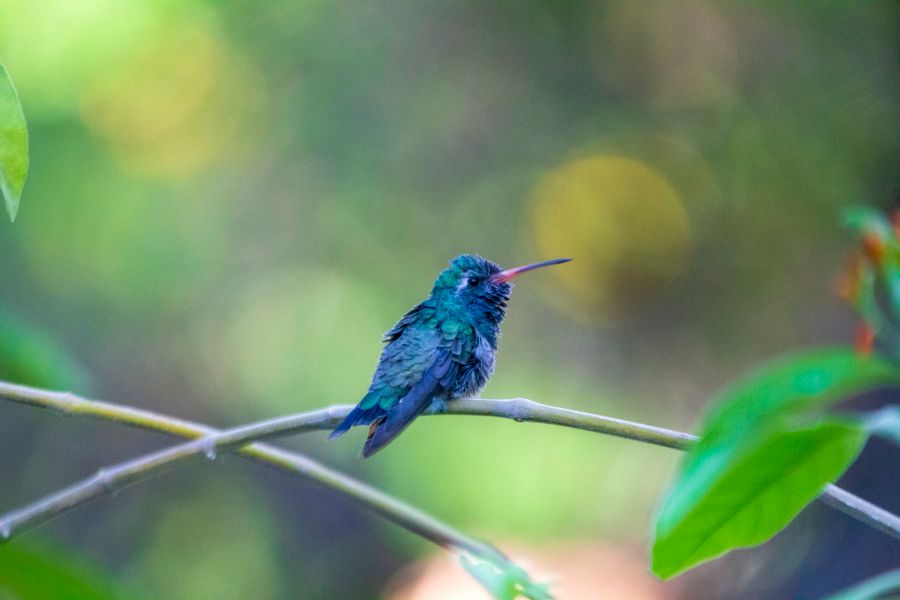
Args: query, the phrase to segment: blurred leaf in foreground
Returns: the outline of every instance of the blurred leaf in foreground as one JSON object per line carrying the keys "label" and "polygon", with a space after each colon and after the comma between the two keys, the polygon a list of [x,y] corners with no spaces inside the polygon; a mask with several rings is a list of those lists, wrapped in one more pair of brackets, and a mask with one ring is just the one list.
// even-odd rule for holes
{"label": "blurred leaf in foreground", "polygon": [[551,600],[552,597],[546,585],[533,582],[526,571],[509,562],[500,563],[480,558],[473,558],[467,555],[461,555],[460,560],[464,568],[497,600],[512,600],[523,597],[533,600]]}
{"label": "blurred leaf in foreground", "polygon": [[[719,468],[682,480],[666,501],[657,523],[656,540],[653,550],[653,572],[665,578],[738,547],[745,547],[764,542],[785,526],[810,502],[817,497],[824,485],[838,477],[855,460],[866,440],[866,433],[853,425],[831,420],[807,428],[795,429],[774,429],[758,437],[756,444],[730,456]],[[690,493],[701,488],[702,492],[695,495]]]}
{"label": "blurred leaf in foreground", "polygon": [[16,542],[17,543],[0,546],[0,599],[57,600],[95,600],[118,597],[109,582],[105,578],[69,556],[53,551]]}
{"label": "blurred leaf in foreground", "polygon": [[733,443],[735,435],[742,432],[749,432],[774,420],[816,409],[822,409],[856,392],[890,383],[900,383],[900,373],[888,362],[878,357],[863,356],[849,348],[831,348],[813,350],[773,361],[732,384],[712,402],[712,409],[705,419],[701,439],[694,447],[685,460],[685,472],[699,459],[707,460],[709,451],[720,444],[729,445]]}
{"label": "blurred leaf in foreground", "polygon": [[21,108],[16,90],[4,67],[0,63],[0,193],[2,193],[7,211],[11,220],[15,220],[28,169],[28,139],[25,119]]}
{"label": "blurred leaf in foreground", "polygon": [[816,421],[818,410],[854,393],[888,383],[900,383],[900,374],[889,364],[877,358],[860,356],[849,350],[820,350],[779,361],[731,387],[721,398],[703,427],[700,440],[687,454],[683,466],[665,500],[657,520],[653,550],[653,571],[664,579],[736,548],[762,543],[788,524],[828,483],[838,478],[860,453],[868,434],[856,423],[833,418]]}

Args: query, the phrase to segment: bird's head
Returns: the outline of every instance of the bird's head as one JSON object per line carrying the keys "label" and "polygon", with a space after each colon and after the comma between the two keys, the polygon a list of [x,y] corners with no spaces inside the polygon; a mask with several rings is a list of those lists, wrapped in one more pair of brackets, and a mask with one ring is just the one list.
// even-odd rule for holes
{"label": "bird's head", "polygon": [[512,287],[510,280],[527,271],[546,266],[567,262],[572,259],[556,259],[504,270],[495,263],[477,255],[463,254],[450,261],[450,266],[441,273],[436,280],[432,294],[451,298],[463,306],[487,303],[500,309],[505,309]]}

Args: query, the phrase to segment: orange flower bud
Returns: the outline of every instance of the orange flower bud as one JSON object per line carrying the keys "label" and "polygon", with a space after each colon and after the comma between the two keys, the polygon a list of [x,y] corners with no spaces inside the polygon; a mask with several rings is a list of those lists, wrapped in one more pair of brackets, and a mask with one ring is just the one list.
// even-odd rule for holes
{"label": "orange flower bud", "polygon": [[862,240],[863,250],[873,264],[877,266],[882,263],[886,249],[884,241],[879,237],[877,233],[870,231],[865,234]]}
{"label": "orange flower bud", "polygon": [[851,304],[855,303],[859,296],[863,274],[864,264],[864,257],[858,252],[854,252],[848,259],[846,268],[838,274],[833,283],[833,290],[836,295],[843,300]]}

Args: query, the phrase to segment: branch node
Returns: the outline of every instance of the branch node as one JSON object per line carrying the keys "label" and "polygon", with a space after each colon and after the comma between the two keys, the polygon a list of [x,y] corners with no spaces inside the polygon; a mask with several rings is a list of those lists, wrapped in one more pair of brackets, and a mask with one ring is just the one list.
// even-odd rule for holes
{"label": "branch node", "polygon": [[[248,457],[309,478],[352,497],[371,510],[443,546],[463,549],[483,547],[483,543],[472,540],[391,497],[301,455],[260,443],[246,447],[262,437],[271,438],[291,432],[330,428],[350,411],[351,406],[340,406],[230,429],[227,433],[208,426],[139,409],[82,398],[70,392],[55,392],[0,381],[0,398],[23,404],[52,409],[67,415],[81,415],[193,439],[192,446],[180,446],[106,469],[101,469],[91,478],[19,510],[0,516],[0,541],[11,538],[20,531],[98,496],[104,491],[113,496],[123,487],[146,478],[162,466],[202,453],[212,461],[220,453],[236,451]],[[540,403],[524,398],[493,400],[473,398],[461,402],[458,410],[451,410],[450,414],[486,415],[558,425],[627,438],[685,451],[696,438],[688,434]],[[866,524],[900,539],[900,517],[830,484],[820,498]]]}
{"label": "branch node", "polygon": [[203,454],[208,460],[213,461],[217,458],[217,441],[215,436],[206,436],[200,443],[200,447]]}
{"label": "branch node", "polygon": [[104,468],[100,468],[95,475],[96,482],[99,483],[107,494],[113,497],[117,496],[119,488],[109,470]]}
{"label": "branch node", "polygon": [[50,408],[52,408],[66,416],[74,416],[77,407],[85,402],[81,397],[69,391],[65,391],[63,392],[57,392],[56,394],[58,401]]}
{"label": "branch node", "polygon": [[510,416],[515,422],[520,423],[525,421],[530,415],[529,405],[532,401],[519,397],[507,401],[507,409]]}

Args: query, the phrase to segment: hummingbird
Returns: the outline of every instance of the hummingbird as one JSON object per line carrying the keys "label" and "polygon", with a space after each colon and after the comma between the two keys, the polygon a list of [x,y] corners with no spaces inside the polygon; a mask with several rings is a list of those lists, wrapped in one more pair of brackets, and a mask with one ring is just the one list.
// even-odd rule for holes
{"label": "hummingbird", "polygon": [[356,425],[370,425],[369,432],[361,453],[362,458],[369,457],[392,441],[422,413],[446,412],[446,401],[477,395],[493,373],[500,332],[500,324],[505,315],[512,288],[510,280],[527,271],[571,261],[566,257],[503,270],[496,264],[478,255],[464,254],[451,260],[448,266],[436,279],[429,297],[408,311],[383,337],[384,347],[367,393],[330,435],[329,439],[337,438]]}

